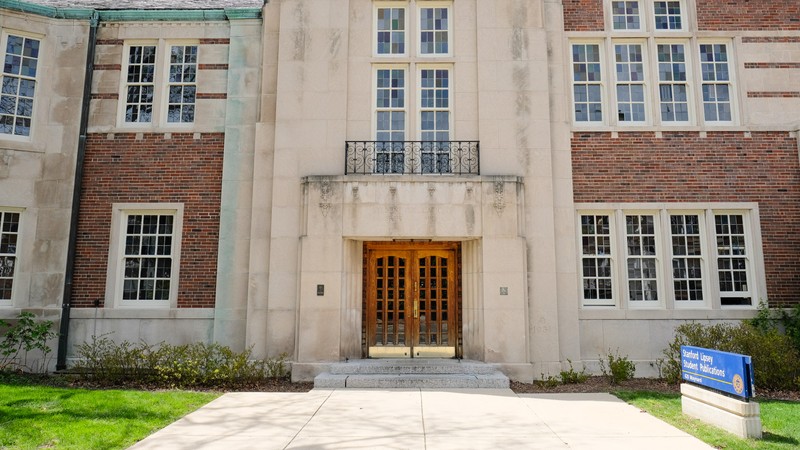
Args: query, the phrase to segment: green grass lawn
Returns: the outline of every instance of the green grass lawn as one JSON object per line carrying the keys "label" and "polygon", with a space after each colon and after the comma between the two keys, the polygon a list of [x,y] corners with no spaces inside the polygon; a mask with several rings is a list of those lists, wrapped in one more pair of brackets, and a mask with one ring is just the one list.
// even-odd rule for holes
{"label": "green grass lawn", "polygon": [[620,391],[613,393],[618,397],[663,420],[717,448],[726,449],[797,449],[800,445],[800,403],[768,400],[757,400],[761,408],[762,427],[764,434],[762,440],[741,439],[731,434],[692,418],[682,415],[680,395],[637,391]]}
{"label": "green grass lawn", "polygon": [[158,392],[77,389],[4,382],[0,381],[0,448],[19,449],[51,448],[66,449],[123,449],[214,399],[219,394],[174,391]]}

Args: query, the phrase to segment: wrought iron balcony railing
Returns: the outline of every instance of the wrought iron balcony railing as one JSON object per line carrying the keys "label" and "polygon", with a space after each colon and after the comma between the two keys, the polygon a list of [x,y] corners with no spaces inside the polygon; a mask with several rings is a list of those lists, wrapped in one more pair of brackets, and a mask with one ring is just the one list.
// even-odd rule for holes
{"label": "wrought iron balcony railing", "polygon": [[402,174],[445,175],[479,175],[479,141],[346,141],[345,174],[376,174],[389,175]]}

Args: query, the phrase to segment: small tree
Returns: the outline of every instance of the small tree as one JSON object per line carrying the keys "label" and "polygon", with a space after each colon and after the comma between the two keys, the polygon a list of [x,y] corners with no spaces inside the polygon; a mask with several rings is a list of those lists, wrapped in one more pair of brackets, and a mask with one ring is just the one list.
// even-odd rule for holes
{"label": "small tree", "polygon": [[[34,314],[27,312],[21,312],[14,325],[0,319],[0,327],[6,331],[0,339],[0,370],[16,369],[26,371],[46,370],[46,356],[52,351],[47,342],[58,335],[52,331],[53,321],[36,321]],[[28,357],[31,351],[41,351],[42,359],[37,367],[29,366]]]}

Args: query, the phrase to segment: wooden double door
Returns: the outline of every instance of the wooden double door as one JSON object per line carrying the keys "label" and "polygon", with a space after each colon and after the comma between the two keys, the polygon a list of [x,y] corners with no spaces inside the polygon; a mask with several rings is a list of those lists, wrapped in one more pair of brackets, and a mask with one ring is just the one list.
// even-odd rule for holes
{"label": "wooden double door", "polygon": [[374,358],[455,357],[457,353],[458,337],[458,278],[457,244],[417,244],[375,243],[367,244],[366,273],[366,339],[368,356]]}

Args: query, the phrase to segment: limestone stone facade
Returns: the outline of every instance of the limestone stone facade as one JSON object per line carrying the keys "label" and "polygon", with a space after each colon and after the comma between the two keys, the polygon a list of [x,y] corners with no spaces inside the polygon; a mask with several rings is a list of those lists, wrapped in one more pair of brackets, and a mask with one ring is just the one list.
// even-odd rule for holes
{"label": "limestone stone facade", "polygon": [[[637,363],[638,375],[651,375],[676,326],[689,320],[728,321],[752,317],[759,301],[796,302],[799,203],[800,31],[767,14],[744,32],[732,21],[711,21],[716,2],[685,0],[668,12],[660,2],[638,1],[636,9],[622,13],[614,1],[499,0],[274,0],[185,6],[160,12],[135,2],[108,8],[96,0],[66,11],[59,2],[0,2],[1,31],[41,37],[46,76],[37,78],[33,132],[27,139],[0,137],[0,211],[21,211],[22,223],[11,304],[0,303],[0,318],[31,308],[59,319],[65,278],[73,279],[66,360],[74,357],[74,346],[100,333],[131,341],[218,342],[261,358],[289,354],[296,380],[309,380],[335,362],[378,355],[377,347],[442,346],[425,320],[456,327],[453,355],[498,364],[512,379],[529,380],[561,370],[569,361],[596,371],[598,356],[617,349]],[[369,249],[390,243],[413,253],[442,242],[455,249],[447,261],[455,279],[421,272],[392,278],[393,309],[387,313],[380,270]],[[88,46],[95,48],[83,161],[78,159],[79,123]],[[83,169],[73,272],[65,272],[76,166]],[[463,147],[475,152],[467,166],[455,166]],[[196,52],[196,60],[175,60],[185,52]],[[149,62],[135,55],[146,50],[156,56]],[[740,2],[726,2],[724,18]],[[90,24],[96,24],[97,39],[90,43]]]}

